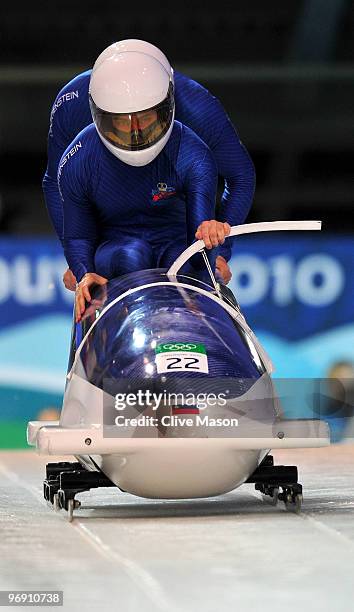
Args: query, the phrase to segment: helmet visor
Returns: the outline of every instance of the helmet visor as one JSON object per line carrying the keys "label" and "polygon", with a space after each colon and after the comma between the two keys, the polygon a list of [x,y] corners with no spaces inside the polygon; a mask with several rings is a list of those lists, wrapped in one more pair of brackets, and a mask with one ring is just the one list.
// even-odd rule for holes
{"label": "helmet visor", "polygon": [[157,105],[148,109],[142,111],[130,113],[113,113],[102,110],[97,106],[90,95],[90,105],[93,118],[100,135],[114,146],[124,150],[135,151],[145,149],[150,147],[157,143],[167,132],[171,124],[173,117],[174,106],[173,85],[170,83],[169,91],[165,99]]}

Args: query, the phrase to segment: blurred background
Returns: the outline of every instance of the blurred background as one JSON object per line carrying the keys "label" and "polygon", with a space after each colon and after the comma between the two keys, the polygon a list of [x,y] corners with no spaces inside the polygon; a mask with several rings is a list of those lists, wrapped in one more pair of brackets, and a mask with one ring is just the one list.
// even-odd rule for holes
{"label": "blurred background", "polygon": [[[256,166],[257,186],[254,204],[247,221],[321,219],[324,225],[322,234],[257,236],[238,239],[232,261],[233,277],[232,286],[249,321],[275,362],[277,377],[312,378],[343,377],[353,397],[354,332],[354,217],[353,213],[354,111],[354,4],[348,0],[243,0],[211,3],[192,1],[121,4],[107,0],[102,7],[94,0],[53,3],[38,1],[30,5],[21,1],[0,6],[0,447],[19,447],[25,445],[25,424],[29,418],[54,418],[61,406],[71,328],[72,295],[63,288],[61,277],[66,265],[47,215],[40,185],[46,166],[46,140],[51,106],[60,88],[79,73],[91,67],[99,53],[114,40],[139,37],[160,46],[176,69],[200,82],[222,101]],[[344,433],[343,419],[339,419],[335,435],[338,440]]]}

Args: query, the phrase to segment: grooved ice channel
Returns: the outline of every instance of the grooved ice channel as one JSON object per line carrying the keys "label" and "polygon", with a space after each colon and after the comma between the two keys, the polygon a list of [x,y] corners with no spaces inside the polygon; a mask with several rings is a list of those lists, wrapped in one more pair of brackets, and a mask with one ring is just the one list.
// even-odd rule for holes
{"label": "grooved ice channel", "polygon": [[31,451],[0,452],[0,589],[64,590],[64,610],[180,611],[269,610],[273,612],[286,610],[339,611],[351,609],[354,596],[354,446],[349,444],[322,449],[273,452],[276,464],[298,464],[300,480],[304,487],[303,513],[299,516],[287,513],[281,503],[275,508],[263,501],[252,485],[246,485],[226,495],[209,499],[164,501],[142,499],[113,489],[99,489],[81,495],[82,509],[76,512],[73,523],[67,523],[65,512],[54,513],[42,499],[42,484],[46,459]]}

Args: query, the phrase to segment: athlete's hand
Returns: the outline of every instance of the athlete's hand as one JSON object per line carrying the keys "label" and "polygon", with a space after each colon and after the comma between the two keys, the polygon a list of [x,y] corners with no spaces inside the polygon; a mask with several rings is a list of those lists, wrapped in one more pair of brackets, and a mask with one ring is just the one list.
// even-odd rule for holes
{"label": "athlete's hand", "polygon": [[224,243],[225,238],[230,234],[230,225],[227,223],[219,222],[215,220],[211,220],[209,221],[205,221],[199,225],[195,235],[196,238],[204,240],[206,248],[210,249]]}
{"label": "athlete's hand", "polygon": [[216,261],[216,272],[218,276],[220,276],[224,284],[228,284],[232,277],[232,274],[229,266],[226,260],[221,256],[217,256]]}
{"label": "athlete's hand", "polygon": [[76,279],[74,275],[70,269],[68,268],[65,272],[63,276],[63,282],[67,290],[74,291],[76,290]]}
{"label": "athlete's hand", "polygon": [[90,287],[96,284],[103,285],[107,283],[107,279],[95,273],[86,273],[77,286],[76,291],[75,298],[75,302],[76,322],[79,322],[83,313],[85,310],[85,300],[91,303]]}

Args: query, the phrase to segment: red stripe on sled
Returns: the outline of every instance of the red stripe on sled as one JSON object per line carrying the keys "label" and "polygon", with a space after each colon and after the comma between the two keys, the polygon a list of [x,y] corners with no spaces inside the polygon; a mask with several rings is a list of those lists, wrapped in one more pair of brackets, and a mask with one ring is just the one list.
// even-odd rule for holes
{"label": "red stripe on sled", "polygon": [[200,412],[198,408],[194,407],[173,407],[172,410],[172,415],[185,414],[199,414]]}

